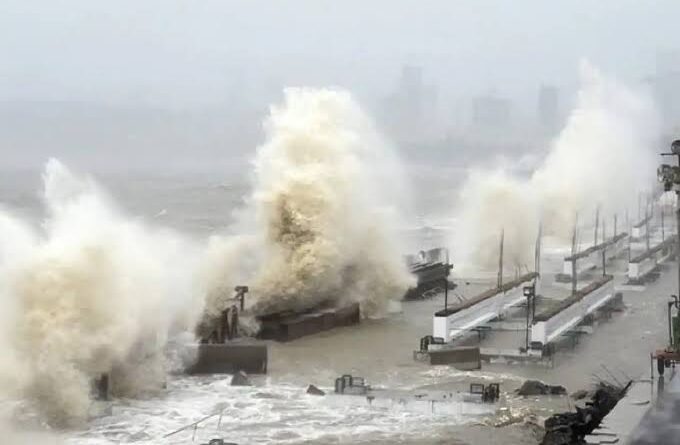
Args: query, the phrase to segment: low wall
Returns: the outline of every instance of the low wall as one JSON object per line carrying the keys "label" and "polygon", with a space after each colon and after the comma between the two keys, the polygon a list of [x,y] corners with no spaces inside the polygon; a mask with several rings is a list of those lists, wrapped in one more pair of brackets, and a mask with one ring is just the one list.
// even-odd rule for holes
{"label": "low wall", "polygon": [[262,342],[241,342],[237,341],[223,344],[202,344],[198,345],[197,360],[195,364],[188,369],[188,373],[193,374],[218,374],[225,373],[232,374],[240,371],[244,371],[251,374],[267,373],[268,355],[267,345]]}
{"label": "low wall", "polygon": [[300,314],[274,314],[260,319],[261,327],[258,338],[285,342],[309,335],[311,335],[338,327],[354,325],[360,323],[360,307],[358,303],[354,303],[341,308],[331,308],[313,311]]}
{"label": "low wall", "polygon": [[[481,368],[481,357],[479,347],[458,347],[454,348],[447,348],[432,350],[428,351],[430,365],[443,365],[448,364],[453,366],[454,368],[462,370],[477,370]],[[433,347],[437,345],[429,345]]]}

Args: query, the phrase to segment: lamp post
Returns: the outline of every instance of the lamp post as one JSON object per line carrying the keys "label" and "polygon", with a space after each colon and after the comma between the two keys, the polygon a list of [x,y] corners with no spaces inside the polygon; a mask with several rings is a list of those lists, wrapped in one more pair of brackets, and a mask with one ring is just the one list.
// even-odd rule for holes
{"label": "lamp post", "polygon": [[448,308],[448,299],[449,281],[448,277],[450,273],[450,272],[453,268],[453,264],[450,264],[449,254],[449,250],[450,249],[446,248],[446,270],[444,280],[444,294],[445,300],[444,305],[445,305],[444,309],[447,310]]}
{"label": "lamp post", "polygon": [[235,288],[236,296],[233,298],[240,303],[240,311],[243,311],[244,309],[245,294],[249,291],[249,287],[247,286],[236,286]]}
{"label": "lamp post", "polygon": [[525,351],[529,351],[529,338],[530,318],[530,314],[532,319],[535,315],[535,293],[536,287],[535,282],[531,285],[523,287],[523,295],[527,298],[526,319],[525,347]]}

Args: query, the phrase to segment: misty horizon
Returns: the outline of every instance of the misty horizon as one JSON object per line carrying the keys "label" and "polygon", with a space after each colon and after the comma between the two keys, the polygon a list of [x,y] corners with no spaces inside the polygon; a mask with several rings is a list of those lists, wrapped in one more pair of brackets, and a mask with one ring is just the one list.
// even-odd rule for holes
{"label": "misty horizon", "polygon": [[[576,99],[579,63],[586,59],[609,75],[657,96],[662,113],[668,114],[668,132],[677,126],[678,107],[667,92],[679,90],[680,52],[671,39],[678,3],[667,1],[650,2],[643,6],[631,1],[545,3],[532,1],[516,5],[499,2],[353,2],[333,3],[299,1],[291,11],[282,3],[233,1],[192,3],[178,2],[118,2],[115,9],[101,9],[81,0],[57,3],[8,1],[0,9],[0,54],[6,62],[0,68],[0,149],[4,168],[40,169],[47,159],[54,156],[88,169],[144,169],[207,170],[245,164],[263,139],[262,123],[271,105],[280,102],[285,87],[331,87],[350,91],[404,157],[456,165],[479,161],[480,151],[494,157],[546,152],[550,141],[558,134]],[[554,95],[548,124],[542,115],[543,92]]]}

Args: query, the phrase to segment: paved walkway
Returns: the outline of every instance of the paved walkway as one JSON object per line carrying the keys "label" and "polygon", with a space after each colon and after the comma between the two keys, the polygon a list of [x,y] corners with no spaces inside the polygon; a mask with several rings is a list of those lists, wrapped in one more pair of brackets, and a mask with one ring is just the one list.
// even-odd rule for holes
{"label": "paved walkway", "polygon": [[664,377],[655,377],[654,383],[649,379],[634,382],[625,398],[620,401],[614,409],[604,420],[598,429],[585,438],[588,444],[633,444],[637,445],[656,444],[673,444],[678,443],[673,441],[669,442],[662,439],[668,431],[668,437],[677,440],[680,427],[680,417],[668,413],[674,411],[680,400],[680,376],[675,373],[669,373]]}

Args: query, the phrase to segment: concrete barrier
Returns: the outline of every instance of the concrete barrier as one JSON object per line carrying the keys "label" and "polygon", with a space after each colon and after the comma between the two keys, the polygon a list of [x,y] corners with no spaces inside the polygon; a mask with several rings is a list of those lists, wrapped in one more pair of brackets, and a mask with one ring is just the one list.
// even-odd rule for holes
{"label": "concrete barrier", "polygon": [[[454,347],[456,348],[430,349],[428,352],[430,365],[451,365],[455,368],[461,370],[477,370],[481,368],[481,362],[480,347]],[[430,347],[436,346],[438,345],[430,345]]]}
{"label": "concrete barrier", "polygon": [[232,374],[240,371],[244,371],[250,374],[259,374],[267,372],[268,356],[267,346],[265,343],[251,340],[245,341],[235,341],[222,344],[202,344],[198,345],[197,358],[196,363],[188,369],[188,373],[193,374],[216,374],[225,373]]}
{"label": "concrete barrier", "polygon": [[360,323],[360,307],[358,303],[354,303],[340,308],[330,308],[315,310],[310,312],[299,314],[273,314],[266,316],[260,318],[261,328],[257,338],[275,340],[284,342],[293,340],[301,337],[318,333],[338,327],[354,325]]}
{"label": "concrete barrier", "polygon": [[672,236],[641,254],[633,258],[629,261],[627,275],[629,284],[641,284],[646,280],[650,273],[654,271],[659,263],[666,260],[674,253],[677,242],[677,236]]}

